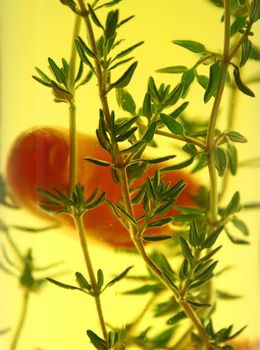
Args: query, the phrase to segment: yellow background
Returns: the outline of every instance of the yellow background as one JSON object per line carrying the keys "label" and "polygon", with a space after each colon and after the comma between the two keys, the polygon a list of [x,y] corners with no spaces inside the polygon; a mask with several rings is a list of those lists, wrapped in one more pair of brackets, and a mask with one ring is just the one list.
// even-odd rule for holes
{"label": "yellow background", "polygon": [[[14,138],[23,130],[36,125],[58,125],[67,126],[67,106],[63,104],[55,104],[49,90],[31,79],[35,65],[46,71],[47,57],[51,56],[58,63],[62,57],[69,57],[71,45],[71,36],[74,19],[72,12],[57,0],[22,0],[18,1],[2,0],[0,5],[1,27],[1,80],[0,84],[1,98],[0,110],[1,114],[1,172],[3,172],[7,152]],[[223,41],[223,25],[219,22],[223,11],[203,0],[187,0],[183,1],[171,0],[124,0],[120,6],[121,19],[133,14],[135,18],[121,29],[120,36],[127,39],[125,48],[143,39],[146,43],[134,52],[139,63],[136,73],[128,89],[136,99],[137,105],[141,105],[149,76],[153,75],[157,82],[166,81],[174,85],[178,82],[179,76],[160,76],[155,70],[162,67],[180,64],[190,66],[195,62],[196,56],[170,43],[174,39],[189,39],[203,42],[209,50],[221,52]],[[63,290],[49,284],[41,293],[33,296],[30,304],[27,322],[20,343],[19,350],[36,349],[51,350],[86,349],[90,348],[85,330],[90,328],[98,332],[93,301],[80,293]],[[235,267],[217,282],[222,288],[236,294],[245,295],[242,300],[231,302],[221,302],[216,315],[216,327],[234,323],[237,329],[248,323],[244,336],[253,337],[260,332],[259,307],[259,211],[243,215],[250,222],[251,238],[251,246],[238,247],[223,238],[224,246],[218,256],[220,260]],[[79,244],[75,238],[60,232],[52,231],[34,236],[16,231],[14,237],[24,250],[32,245],[39,266],[61,260],[66,263],[54,269],[55,273],[65,270],[69,273],[56,278],[74,284],[74,271],[86,272]],[[254,99],[241,94],[238,109],[237,130],[246,135],[250,142],[240,147],[241,160],[258,156],[260,143],[259,134],[259,85],[253,84],[252,88],[258,96]],[[119,327],[136,316],[136,311],[143,305],[146,298],[127,298],[116,293],[125,289],[123,283],[108,291],[102,298],[107,322]],[[0,271],[1,287],[0,310],[0,328],[12,327],[16,322],[20,308],[21,291],[17,287],[17,282]],[[144,269],[135,256],[116,252],[92,244],[91,251],[95,268],[102,268],[108,276],[119,273],[128,266],[134,264],[136,271],[140,272]],[[78,128],[84,132],[93,133],[97,125],[99,104],[94,78],[90,84],[80,90],[78,96]],[[241,189],[241,195],[244,202],[259,200],[259,169],[242,169],[237,178],[233,179],[229,195],[237,188]],[[208,117],[212,101],[206,105],[202,102],[203,90],[194,86],[192,90],[189,111],[191,118]],[[1,208],[1,214],[7,222],[18,222],[38,226],[43,224],[28,214],[20,213],[15,218]],[[0,337],[0,350],[7,350],[11,334]],[[257,70],[256,64],[251,64],[245,71],[244,76],[252,76]],[[223,106],[223,112],[220,116],[220,126],[225,127],[225,111]],[[114,97],[112,97],[112,108],[118,111]],[[255,31],[258,40],[260,31],[259,24]],[[228,102],[228,94],[224,100]]]}

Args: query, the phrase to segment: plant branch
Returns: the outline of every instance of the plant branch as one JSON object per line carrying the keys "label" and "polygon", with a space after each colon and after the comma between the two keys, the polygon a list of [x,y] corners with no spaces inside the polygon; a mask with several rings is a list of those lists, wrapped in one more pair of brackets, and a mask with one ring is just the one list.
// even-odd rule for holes
{"label": "plant branch", "polygon": [[69,65],[70,69],[69,67],[68,87],[71,93],[72,92],[75,76],[75,69],[76,65],[77,51],[75,45],[75,40],[79,34],[80,30],[81,22],[81,17],[79,16],[75,16],[75,20],[72,38],[71,51]]}
{"label": "plant branch", "polygon": [[[201,336],[207,349],[211,347],[209,339],[200,320],[192,308],[187,301],[181,298],[178,292],[171,283],[168,277],[150,258],[147,254],[144,248],[143,243],[136,226],[131,222],[129,222],[129,233],[137,251],[144,261],[147,266],[157,277],[166,288],[172,291],[176,299],[180,304],[187,315],[189,317]],[[108,102],[106,94],[106,82],[103,77],[102,68],[98,60],[97,48],[95,38],[89,16],[83,0],[78,0],[79,5],[86,25],[87,34],[91,48],[91,49],[95,56],[94,60],[99,91],[99,95],[107,124],[109,126],[110,118],[110,114]],[[117,143],[115,148],[117,163],[117,171],[119,180],[121,187],[124,206],[126,211],[130,216],[134,217],[134,215],[130,197],[128,180],[127,176],[125,163],[120,152]]]}
{"label": "plant branch", "polygon": [[83,220],[81,214],[80,216],[74,215],[75,224],[77,228],[83,253],[91,285],[91,286],[93,290],[93,294],[95,301],[100,324],[102,330],[103,336],[106,341],[107,338],[107,334],[105,322],[102,309],[100,298],[100,292],[97,283],[89,252],[87,240]]}
{"label": "plant branch", "polygon": [[76,116],[75,93],[73,87],[75,76],[76,54],[75,40],[79,33],[80,27],[81,18],[77,15],[75,19],[72,41],[71,54],[70,59],[69,70],[68,87],[73,96],[73,97],[69,103],[69,128],[70,150],[70,168],[69,172],[70,178],[70,186],[69,190],[71,197],[77,183],[78,172],[77,167],[78,169],[77,162],[77,149]]}
{"label": "plant branch", "polygon": [[[78,166],[77,161],[78,157],[77,144],[76,111],[75,98],[73,89],[73,85],[75,77],[76,51],[75,44],[75,40],[79,33],[81,17],[75,19],[75,22],[72,43],[72,46],[70,62],[69,87],[73,95],[73,97],[69,105],[69,117],[70,153],[70,197],[74,193],[76,185],[78,181]],[[83,253],[87,269],[93,291],[97,312],[104,339],[107,340],[107,334],[100,298],[100,292],[96,280],[89,252],[85,229],[83,221],[82,216],[77,214],[74,209],[73,216],[74,222],[79,234],[81,246]]]}
{"label": "plant branch", "polygon": [[156,130],[156,134],[164,136],[178,140],[189,143],[193,144],[199,147],[204,150],[206,149],[206,144],[203,142],[195,138],[187,136],[180,135],[174,134],[167,132],[159,130]]}
{"label": "plant branch", "polygon": [[16,329],[11,343],[10,350],[16,350],[25,322],[28,308],[29,300],[29,295],[30,293],[28,289],[25,289],[23,294],[23,298],[22,307],[20,315]]}
{"label": "plant branch", "polygon": [[221,65],[220,78],[218,87],[214,101],[210,117],[207,135],[208,166],[209,175],[210,179],[210,210],[209,217],[211,229],[213,229],[217,221],[218,211],[218,196],[217,175],[217,171],[215,167],[215,142],[214,144],[216,124],[220,106],[223,94],[229,62],[229,55],[230,33],[230,0],[225,0],[225,12],[224,16],[225,20],[224,35],[224,42],[223,55]]}

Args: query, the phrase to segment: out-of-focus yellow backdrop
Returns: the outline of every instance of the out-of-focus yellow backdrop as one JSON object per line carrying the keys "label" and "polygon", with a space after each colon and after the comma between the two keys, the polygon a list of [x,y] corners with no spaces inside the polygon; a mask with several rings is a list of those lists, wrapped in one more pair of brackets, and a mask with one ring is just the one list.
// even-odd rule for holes
{"label": "out-of-focus yellow backdrop", "polygon": [[[63,104],[55,104],[49,89],[42,86],[32,79],[35,65],[45,71],[48,64],[47,60],[49,56],[59,62],[62,57],[69,58],[74,17],[71,11],[57,0],[24,0],[16,1],[2,0],[0,6],[1,19],[0,84],[0,114],[1,172],[4,172],[6,156],[13,141],[20,132],[35,125],[56,125],[67,126],[68,122],[67,106]],[[134,14],[135,18],[122,28],[120,36],[127,39],[125,48],[143,39],[146,43],[134,52],[139,63],[136,73],[128,89],[136,99],[137,105],[141,105],[149,76],[153,76],[157,82],[165,81],[175,85],[180,77],[172,75],[161,75],[155,72],[158,68],[174,65],[192,65],[196,59],[196,55],[170,43],[174,39],[189,39],[203,42],[209,50],[221,52],[223,44],[223,25],[220,21],[223,12],[205,0],[161,0],[125,0],[119,5],[121,18]],[[80,293],[61,289],[49,284],[41,293],[32,296],[24,332],[20,341],[19,350],[40,349],[46,350],[89,349],[90,345],[85,330],[90,328],[99,332],[93,300]],[[219,260],[234,267],[218,280],[218,286],[235,294],[241,294],[245,297],[241,300],[221,302],[216,313],[216,326],[234,324],[236,329],[248,324],[245,336],[252,337],[260,333],[259,300],[259,239],[260,229],[258,211],[243,216],[248,220],[251,232],[251,245],[239,247],[232,244],[223,237],[224,246],[219,255]],[[24,250],[32,245],[39,266],[62,260],[66,261],[49,273],[69,272],[55,278],[74,284],[74,271],[86,272],[78,240],[63,232],[51,231],[33,236],[29,234],[13,231],[13,237]],[[259,103],[260,87],[255,84],[251,87],[257,95],[254,99],[240,94],[237,115],[236,129],[248,137],[249,142],[239,148],[242,160],[258,156],[260,143],[259,135]],[[120,327],[134,318],[146,298],[119,296],[126,286],[122,283],[105,293],[102,298],[107,323]],[[91,244],[91,253],[95,269],[102,268],[108,276],[119,273],[128,266],[134,264],[137,272],[142,272],[144,268],[135,255],[116,252],[109,249]],[[12,327],[16,324],[20,308],[21,290],[18,289],[16,280],[0,272],[1,289],[0,308],[0,329]],[[78,128],[85,133],[94,133],[98,120],[99,101],[97,95],[96,81],[93,79],[88,85],[80,90],[77,97],[78,105]],[[259,179],[259,170],[243,168],[232,182],[229,194],[240,188],[243,201],[255,201],[260,199]],[[194,86],[190,96],[191,101],[189,109],[191,118],[208,117],[212,101],[205,105],[202,98],[204,93],[201,88]],[[44,224],[25,212],[12,216],[1,208],[1,216],[9,223],[24,223],[37,226]],[[12,332],[0,337],[0,350],[8,350]],[[256,64],[249,64],[249,68],[245,68],[244,76],[252,76],[257,70]],[[221,113],[219,125],[225,127],[225,113]],[[112,95],[112,109],[119,110]],[[256,37],[260,39],[260,25],[255,30]],[[228,102],[229,95],[225,95],[224,103]],[[209,181],[204,173],[205,182]]]}

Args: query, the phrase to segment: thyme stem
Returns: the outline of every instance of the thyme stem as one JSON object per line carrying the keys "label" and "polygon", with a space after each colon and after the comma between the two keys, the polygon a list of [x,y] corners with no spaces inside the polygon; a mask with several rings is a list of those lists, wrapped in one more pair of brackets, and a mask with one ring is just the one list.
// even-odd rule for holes
{"label": "thyme stem", "polygon": [[[200,320],[192,308],[186,300],[180,297],[179,293],[173,286],[165,274],[150,258],[145,251],[141,237],[138,235],[138,231],[135,225],[131,222],[129,222],[129,232],[137,251],[144,261],[147,266],[157,277],[166,288],[172,291],[175,297],[200,334],[207,349],[211,349],[211,344]],[[106,94],[106,82],[103,77],[102,68],[98,60],[97,48],[94,34],[87,10],[83,0],[78,0],[79,5],[86,25],[86,29],[91,49],[95,56],[94,58],[100,99],[107,124],[109,125],[110,119],[110,114],[108,102]],[[125,163],[120,152],[117,143],[116,146],[116,153],[118,176],[121,187],[123,200],[125,208],[128,214],[134,217],[133,209],[130,198],[129,187],[126,171]]]}
{"label": "thyme stem", "polygon": [[77,181],[78,174],[77,159],[77,146],[76,123],[76,115],[75,94],[73,88],[74,80],[75,76],[76,54],[75,40],[79,33],[81,20],[80,16],[76,16],[73,33],[72,39],[72,43],[70,61],[69,68],[68,87],[73,96],[69,104],[69,128],[70,150],[70,167],[69,171],[70,181],[70,185],[69,192],[71,197],[73,192],[74,192]]}
{"label": "thyme stem", "polygon": [[75,45],[75,40],[78,35],[79,35],[81,23],[81,17],[79,16],[75,16],[75,20],[72,38],[71,51],[69,66],[70,67],[69,71],[68,84],[69,89],[72,90],[75,76],[75,69],[76,63],[77,51]]}
{"label": "thyme stem", "polygon": [[25,289],[23,294],[22,307],[20,315],[16,329],[11,343],[10,350],[14,350],[18,348],[17,347],[23,328],[25,323],[28,307],[29,301],[29,297],[30,293],[28,289]]}
{"label": "thyme stem", "polygon": [[[80,17],[75,20],[72,42],[72,46],[70,62],[69,87],[73,95],[73,97],[69,105],[69,126],[70,148],[70,197],[73,193],[75,191],[75,187],[78,181],[78,166],[77,162],[78,158],[77,135],[76,114],[75,95],[73,90],[73,86],[75,75],[76,53],[76,49],[74,43],[80,29],[80,25],[81,19]],[[73,216],[72,214],[80,239],[81,246],[84,256],[85,262],[93,291],[97,312],[104,339],[107,339],[107,334],[100,298],[99,291],[96,280],[92,263],[89,252],[85,229],[81,214],[80,216],[74,211]]]}
{"label": "thyme stem", "polygon": [[174,134],[164,131],[160,130],[156,130],[156,134],[164,136],[178,140],[185,142],[187,142],[196,145],[202,149],[204,150],[206,149],[206,145],[204,142],[189,136],[186,136]]}
{"label": "thyme stem", "polygon": [[107,334],[105,322],[104,318],[100,299],[100,295],[94,271],[92,264],[91,258],[89,253],[88,244],[85,232],[84,224],[83,222],[82,215],[78,216],[79,215],[75,215],[74,218],[76,227],[77,227],[81,245],[89,277],[92,289],[93,289],[93,294],[95,301],[98,316],[104,339],[107,339]]}
{"label": "thyme stem", "polygon": [[75,191],[75,187],[77,183],[78,172],[77,167],[78,169],[77,162],[77,137],[76,132],[77,128],[76,123],[76,106],[73,100],[70,102],[69,111],[69,128],[70,148],[70,195],[71,197],[74,191]]}
{"label": "thyme stem", "polygon": [[211,230],[214,227],[217,221],[218,211],[218,195],[217,176],[217,172],[215,166],[215,144],[214,144],[216,124],[219,110],[223,94],[229,62],[229,55],[230,33],[230,0],[224,0],[225,12],[224,16],[225,20],[224,33],[224,44],[220,75],[220,79],[213,105],[210,117],[207,135],[208,168],[210,181],[210,211],[209,216]]}

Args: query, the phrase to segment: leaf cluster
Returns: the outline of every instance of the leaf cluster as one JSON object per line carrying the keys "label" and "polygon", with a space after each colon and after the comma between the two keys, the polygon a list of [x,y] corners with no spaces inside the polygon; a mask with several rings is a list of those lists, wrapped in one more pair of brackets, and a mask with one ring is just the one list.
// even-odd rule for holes
{"label": "leaf cluster", "polygon": [[[211,319],[210,319],[207,324],[206,323],[205,329],[208,335],[211,340],[212,346],[214,346],[218,348],[218,349],[229,350],[234,350],[234,347],[228,343],[231,341],[235,338],[242,333],[247,326],[245,326],[240,329],[234,333],[232,333],[233,329],[233,325],[231,325],[225,328],[223,328],[217,331],[214,330],[213,323]],[[194,333],[192,333],[192,340],[195,346],[201,346],[202,342],[201,337]]]}
{"label": "leaf cluster", "polygon": [[[116,68],[133,60],[133,56],[128,57],[136,48],[143,44],[143,41],[139,42],[120,51],[116,50],[123,40],[117,38],[117,29],[134,17],[132,16],[128,17],[120,21],[119,18],[119,13],[118,9],[109,11],[104,24],[100,20],[97,15],[96,10],[101,7],[94,8],[90,5],[88,5],[88,9],[89,15],[95,25],[102,33],[96,43],[90,47],[81,37],[78,37],[75,42],[78,54],[82,62],[89,67],[91,71],[97,75],[100,73],[97,70],[97,65],[102,69],[104,77],[106,76],[106,86],[102,86],[104,95],[114,88],[123,88],[128,85],[132,77],[137,66],[137,62],[132,63],[119,78],[112,82],[111,79],[111,72]],[[117,2],[113,1],[110,5],[114,5]],[[103,6],[109,5],[107,4],[101,5]]]}
{"label": "leaf cluster", "polygon": [[77,184],[74,191],[71,196],[64,193],[57,189],[54,189],[54,193],[52,193],[43,189],[38,189],[38,193],[40,193],[46,200],[42,201],[41,207],[48,211],[55,213],[66,213],[71,215],[75,215],[78,217],[82,216],[86,212],[95,208],[103,203],[105,199],[105,192],[99,194],[99,190],[97,187],[87,199],[85,199],[85,191],[84,186]]}
{"label": "leaf cluster", "polygon": [[71,83],[71,66],[65,58],[62,58],[62,64],[60,67],[50,56],[48,59],[49,64],[49,68],[51,75],[44,73],[40,68],[36,67],[35,68],[38,75],[34,75],[32,76],[36,81],[45,86],[51,88],[55,98],[55,102],[63,102],[72,103],[74,96],[76,90],[81,86],[86,84],[91,78],[93,74],[90,70],[84,75],[84,65],[81,60],[76,74]]}
{"label": "leaf cluster", "polygon": [[51,278],[47,278],[48,281],[64,289],[77,290],[90,295],[92,296],[101,295],[107,288],[112,286],[116,283],[120,281],[125,278],[128,273],[133,267],[134,266],[129,266],[121,273],[113,278],[105,284],[104,283],[104,274],[102,270],[103,269],[98,269],[96,278],[97,284],[98,285],[93,286],[82,273],[78,272],[75,273],[76,281],[78,285],[78,286],[63,283]]}

